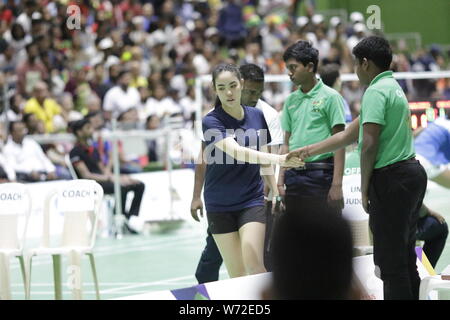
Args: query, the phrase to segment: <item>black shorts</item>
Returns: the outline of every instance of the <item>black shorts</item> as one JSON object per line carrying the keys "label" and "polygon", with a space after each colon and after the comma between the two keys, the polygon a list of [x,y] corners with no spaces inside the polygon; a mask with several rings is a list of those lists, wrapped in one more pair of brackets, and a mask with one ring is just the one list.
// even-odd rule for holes
{"label": "black shorts", "polygon": [[247,208],[241,210],[229,212],[225,212],[207,213],[208,225],[209,229],[212,234],[222,234],[226,233],[237,232],[241,227],[247,223],[252,222],[259,222],[265,224],[266,219],[265,208],[264,206],[257,206],[253,207]]}

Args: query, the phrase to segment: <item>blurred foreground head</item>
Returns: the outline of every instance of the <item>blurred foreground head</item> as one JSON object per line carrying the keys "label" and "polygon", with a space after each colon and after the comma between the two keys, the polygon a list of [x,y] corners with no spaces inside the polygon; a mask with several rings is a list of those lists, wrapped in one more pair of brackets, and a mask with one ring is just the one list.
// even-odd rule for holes
{"label": "blurred foreground head", "polygon": [[273,235],[273,286],[271,290],[272,299],[287,299],[292,300],[296,299],[315,300],[350,299],[352,284],[352,236],[350,226],[341,216],[328,212],[324,206],[318,203],[311,203],[311,207],[303,212],[291,211],[280,217]]}

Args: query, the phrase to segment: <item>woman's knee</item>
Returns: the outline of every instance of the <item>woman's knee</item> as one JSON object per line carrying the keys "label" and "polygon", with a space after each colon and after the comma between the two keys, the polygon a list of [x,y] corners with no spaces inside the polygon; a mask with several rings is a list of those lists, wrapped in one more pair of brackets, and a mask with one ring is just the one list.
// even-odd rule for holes
{"label": "woman's knee", "polygon": [[264,247],[259,245],[253,245],[248,243],[243,245],[242,252],[243,260],[245,268],[247,274],[256,274],[266,272],[264,265]]}

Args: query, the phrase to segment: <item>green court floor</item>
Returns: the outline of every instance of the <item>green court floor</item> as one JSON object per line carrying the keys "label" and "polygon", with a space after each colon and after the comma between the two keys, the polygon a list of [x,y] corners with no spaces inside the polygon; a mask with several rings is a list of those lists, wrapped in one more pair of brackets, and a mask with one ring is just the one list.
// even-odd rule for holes
{"label": "green court floor", "polygon": [[[165,290],[187,287],[197,284],[194,275],[197,263],[204,245],[206,233],[204,223],[198,223],[192,220],[183,223],[175,228],[163,231],[154,225],[148,234],[136,236],[125,236],[122,240],[98,238],[95,251],[95,255],[102,299],[111,299],[154,291]],[[49,257],[40,256],[33,259],[31,299],[39,299],[43,300],[54,299],[53,290],[53,284],[52,263]],[[450,191],[431,183],[424,202],[431,208],[437,211],[450,221]],[[83,281],[83,299],[95,299],[95,292],[89,265],[87,257],[83,261],[82,277]],[[24,292],[18,261],[13,261],[11,269],[13,299],[24,299]],[[448,238],[446,247],[436,268],[438,273],[450,263],[450,243]],[[71,292],[65,283],[69,276],[63,272],[67,269],[67,261],[63,260],[64,264],[62,269],[64,282],[63,289],[64,299],[71,299]],[[224,279],[228,278],[223,265],[219,278]]]}

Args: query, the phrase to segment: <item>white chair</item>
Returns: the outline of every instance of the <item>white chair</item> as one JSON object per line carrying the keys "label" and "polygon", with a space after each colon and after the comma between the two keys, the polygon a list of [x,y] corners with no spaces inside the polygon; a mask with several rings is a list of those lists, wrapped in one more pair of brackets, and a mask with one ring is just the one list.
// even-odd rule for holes
{"label": "white chair", "polygon": [[31,197],[25,185],[17,183],[5,183],[0,185],[0,300],[11,299],[10,276],[10,257],[16,257],[19,259],[21,268],[22,276],[24,283],[26,300],[29,298],[27,286],[28,282],[27,270],[25,266],[24,249],[27,229],[31,208]]}
{"label": "white chair", "polygon": [[[105,213],[104,217],[100,219],[100,232],[102,232],[102,236],[105,237],[111,236],[115,234],[114,213],[115,199],[114,195],[104,195],[103,207],[106,213]],[[77,174],[70,159],[69,154],[66,154],[64,160],[65,158],[65,163],[68,168],[73,180],[79,179],[78,178]],[[106,223],[103,221],[106,220]],[[101,231],[104,230],[104,232]]]}
{"label": "white chair", "polygon": [[433,290],[438,289],[450,289],[450,280],[443,280],[440,275],[437,275],[433,276],[429,276],[422,279],[420,284],[419,295],[419,300],[428,300],[429,293]]}
{"label": "white chair", "polygon": [[70,159],[70,155],[68,154],[66,154],[64,158],[66,166],[67,166],[70,173],[72,177],[72,179],[78,179],[78,177],[72,163]]}
{"label": "white chair", "polygon": [[[69,287],[71,287],[74,299],[82,299],[81,259],[84,254],[89,256],[96,292],[96,298],[100,299],[99,288],[93,252],[95,241],[99,214],[103,197],[103,189],[98,183],[92,180],[79,179],[65,182],[63,186],[49,193],[45,198],[41,244],[39,248],[31,249],[29,259],[29,276],[28,291],[31,287],[32,257],[36,255],[52,255],[54,272],[55,299],[62,299],[61,266],[61,254],[69,257]],[[51,225],[55,220],[60,222],[58,231]],[[54,230],[58,236],[50,237]]]}

